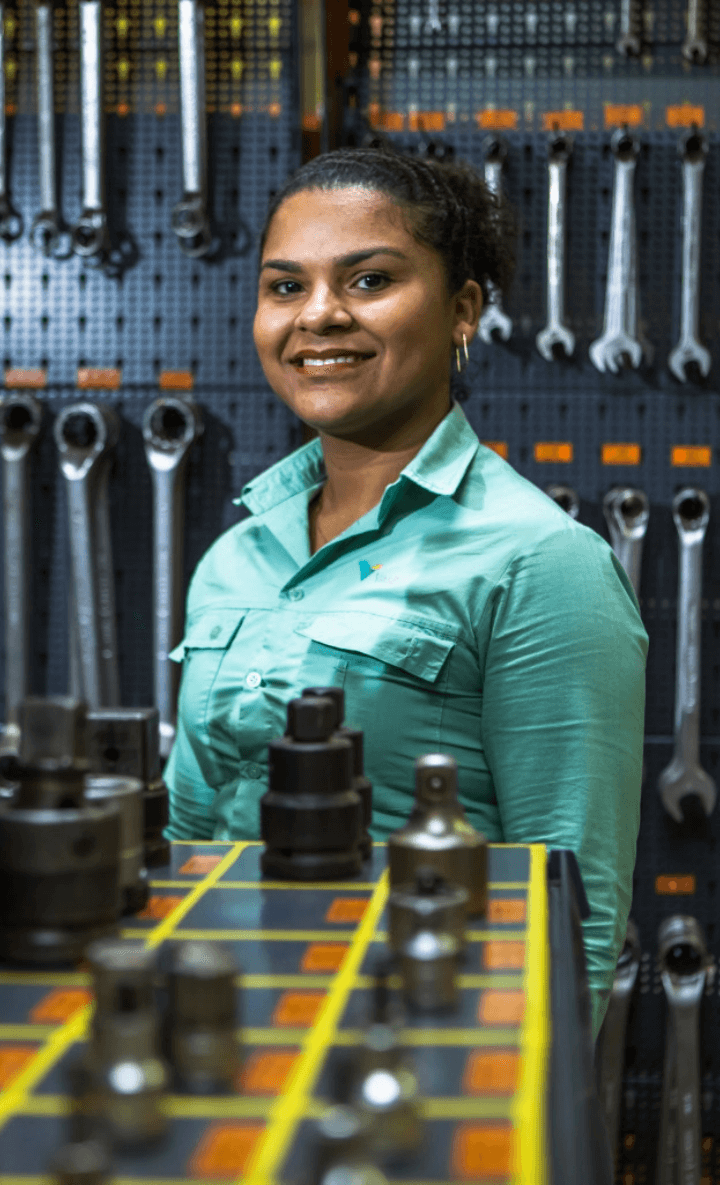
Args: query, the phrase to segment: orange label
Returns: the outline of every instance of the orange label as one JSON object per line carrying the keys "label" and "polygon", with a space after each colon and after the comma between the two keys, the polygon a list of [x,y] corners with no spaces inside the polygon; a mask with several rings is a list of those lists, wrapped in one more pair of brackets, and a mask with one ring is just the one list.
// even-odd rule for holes
{"label": "orange label", "polygon": [[33,1057],[40,1047],[36,1045],[8,1045],[0,1047],[0,1088],[6,1087]]}
{"label": "orange label", "polygon": [[481,443],[488,448],[500,455],[504,460],[508,460],[508,445],[506,442],[492,441],[482,441]]}
{"label": "orange label", "polygon": [[241,103],[235,102],[230,105],[230,113],[233,118],[239,118],[242,114],[243,109]]}
{"label": "orange label", "polygon": [[369,904],[369,898],[335,898],[331,904],[325,916],[325,921],[329,923],[346,923],[359,922],[364,915]]}
{"label": "orange label", "polygon": [[160,117],[164,117],[167,112],[167,105],[162,102],[157,102],[154,107],[154,112],[156,116]]}
{"label": "orange label", "polygon": [[564,110],[543,113],[543,129],[548,132],[556,130],[565,131],[582,131],[584,128],[584,112],[575,110]]}
{"label": "orange label", "polygon": [[101,369],[97,368],[79,368],[77,374],[77,387],[81,389],[119,389],[121,382],[121,371],[116,368]]}
{"label": "orange label", "polygon": [[454,1134],[452,1146],[451,1165],[455,1177],[461,1180],[475,1180],[484,1178],[507,1177],[512,1173],[513,1130],[510,1126],[483,1124],[460,1124]]}
{"label": "orange label", "polygon": [[164,390],[192,390],[194,383],[194,379],[191,371],[162,371],[159,376],[159,387]]}
{"label": "orange label", "polygon": [[636,465],[640,464],[641,454],[641,448],[639,444],[603,444],[601,454],[602,463],[608,465]]}
{"label": "orange label", "polygon": [[4,379],[5,387],[12,388],[24,387],[38,389],[46,387],[47,378],[47,372],[41,368],[31,369],[12,369],[10,368],[5,370]]}
{"label": "orange label", "polygon": [[672,876],[659,876],[656,878],[655,887],[656,894],[665,895],[691,895],[695,893],[696,883],[695,875],[689,874],[690,875]]}
{"label": "orange label", "polygon": [[31,1023],[63,1023],[76,1012],[91,1001],[92,995],[89,990],[82,988],[59,988],[50,992],[45,996],[30,1010],[29,1019]]}
{"label": "orange label", "polygon": [[525,1010],[525,997],[522,991],[485,990],[481,995],[478,1010],[478,1017],[481,1023],[489,1025],[520,1025],[523,1021]]}
{"label": "orange label", "polygon": [[492,899],[488,901],[487,914],[487,921],[497,923],[524,923],[526,919],[526,901],[522,899]]}
{"label": "orange label", "polygon": [[346,943],[326,943],[318,942],[309,944],[301,959],[300,968],[301,972],[333,972],[339,970],[350,945]]}
{"label": "orange label", "polygon": [[536,462],[557,462],[565,463],[572,462],[573,458],[573,446],[572,442],[541,442],[535,444],[534,453]]}
{"label": "orange label", "polygon": [[669,127],[690,127],[694,124],[699,127],[703,127],[705,122],[705,114],[703,106],[694,106],[688,103],[670,106],[666,107],[666,122]]}
{"label": "orange label", "polygon": [[298,1050],[274,1050],[269,1052],[255,1051],[246,1060],[239,1077],[239,1092],[257,1095],[267,1095],[276,1096],[282,1091],[289,1075],[300,1055]]}
{"label": "orange label", "polygon": [[325,998],[325,992],[316,992],[286,991],[280,997],[273,1012],[271,1024],[281,1027],[309,1027],[313,1024]]}
{"label": "orange label", "polygon": [[712,451],[710,446],[674,446],[671,451],[671,464],[675,467],[710,467],[712,462]]}
{"label": "orange label", "polygon": [[138,919],[145,919],[156,920],[166,918],[184,900],[184,896],[168,895],[164,896],[160,895],[152,895],[144,909],[135,915]]}
{"label": "orange label", "polygon": [[391,112],[387,111],[382,117],[382,126],[387,131],[403,131],[405,127],[405,115],[400,112]]}
{"label": "orange label", "polygon": [[320,116],[307,112],[302,115],[302,130],[307,131],[317,131],[320,127]]}
{"label": "orange label", "polygon": [[245,1167],[258,1139],[264,1130],[264,1123],[232,1123],[224,1122],[211,1125],[205,1132],[190,1159],[187,1166],[187,1175],[192,1178],[231,1179],[244,1172]]}
{"label": "orange label", "polygon": [[519,114],[516,110],[503,109],[501,110],[485,110],[477,114],[477,121],[481,129],[490,130],[515,130],[518,126],[519,118]]}
{"label": "orange label", "polygon": [[483,944],[483,965],[487,970],[520,969],[524,966],[525,958],[525,942],[513,942],[491,941]]}
{"label": "orange label", "polygon": [[188,875],[205,875],[212,871],[222,860],[222,856],[209,854],[207,855],[195,855],[189,858],[179,869],[179,874]]}
{"label": "orange label", "polygon": [[606,128],[626,125],[631,126],[640,126],[643,122],[643,107],[638,104],[621,104],[605,103],[604,112],[604,120]]}
{"label": "orange label", "polygon": [[130,112],[130,108],[129,104],[124,102],[117,104],[116,111],[119,117],[123,117],[127,116]]}
{"label": "orange label", "polygon": [[519,1077],[520,1063],[520,1054],[514,1051],[498,1053],[494,1052],[472,1051],[468,1057],[464,1073],[462,1087],[463,1093],[469,1095],[511,1095],[515,1093]]}

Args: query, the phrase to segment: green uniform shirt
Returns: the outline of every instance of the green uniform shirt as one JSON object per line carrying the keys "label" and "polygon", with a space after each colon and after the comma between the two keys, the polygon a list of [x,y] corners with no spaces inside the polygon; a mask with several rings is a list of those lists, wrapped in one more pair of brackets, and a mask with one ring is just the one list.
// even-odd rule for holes
{"label": "green uniform shirt", "polygon": [[237,499],[252,515],[222,534],[202,557],[189,587],[185,637],[170,657],[183,663],[176,740],[164,772],[170,795],[169,839],[259,839],[259,799],[267,789],[268,743],[286,733],[288,703],[310,685],[336,686],[345,690],[345,725],[364,730],[365,773],[373,784],[373,838],[383,840],[407,820],[414,801],[414,761],[428,753],[450,754],[457,761],[459,796],[469,820],[493,842],[542,843],[576,852],[592,914],[583,927],[593,1007],[593,1034],[599,1031],[627,927],[640,814],[647,638],[631,583],[609,544],[575,520],[480,441],[455,400],[449,412],[375,507],[310,557],[307,505],[327,479],[320,438],[314,439],[252,480]]}

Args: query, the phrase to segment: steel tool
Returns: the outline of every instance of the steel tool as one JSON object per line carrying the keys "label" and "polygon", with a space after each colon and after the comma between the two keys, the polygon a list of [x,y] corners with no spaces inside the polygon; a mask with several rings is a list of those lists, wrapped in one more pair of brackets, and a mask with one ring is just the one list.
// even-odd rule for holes
{"label": "steel tool", "polygon": [[183,196],[172,211],[172,225],[182,251],[191,258],[206,255],[212,244],[207,209],[207,141],[205,110],[204,9],[202,0],[179,0],[179,58],[182,147]]}
{"label": "steel tool", "polygon": [[706,61],[708,54],[708,47],[707,40],[702,34],[704,11],[704,5],[703,0],[688,0],[687,19],[687,34],[682,47],[682,53],[686,60],[696,64],[702,64]]}
{"label": "steel tool", "polygon": [[640,150],[639,140],[625,129],[618,129],[612,136],[611,145],[615,160],[615,176],[614,180],[607,283],[603,334],[590,345],[589,352],[591,360],[598,370],[616,373],[625,357],[634,368],[639,366],[643,356],[642,346],[636,337],[636,294],[634,285],[635,265],[635,235],[633,205],[633,188],[636,160]]}
{"label": "steel tool", "polygon": [[[488,300],[483,310],[477,329],[482,340],[489,344],[493,342],[493,334],[497,333],[502,340],[506,341],[510,338],[512,330],[512,321],[502,308],[502,295],[500,289],[490,279],[486,283]],[[499,199],[501,195],[501,177],[503,165],[507,155],[507,147],[499,137],[489,137],[484,144],[484,180],[490,192]]]}
{"label": "steel tool", "polygon": [[114,584],[107,491],[111,452],[119,436],[119,421],[112,408],[80,401],[63,409],[55,421],[54,434],[58,449],[61,472],[67,483],[71,568],[77,634],[80,642],[80,670],[83,699],[90,708],[116,706],[120,703],[117,655]]}
{"label": "steel tool", "polygon": [[621,0],[620,23],[620,34],[617,44],[618,52],[628,56],[638,56],[641,51],[641,41],[637,31],[638,23],[637,0]]}
{"label": "steel tool", "polygon": [[573,488],[566,485],[558,484],[551,484],[545,487],[545,493],[574,519],[578,519],[580,503],[577,493]]}
{"label": "steel tool", "polygon": [[701,1003],[707,977],[714,975],[714,967],[708,954],[702,929],[695,918],[676,915],[663,920],[658,932],[658,960],[668,1008],[658,1159],[656,1170],[656,1185],[700,1185],[701,1161],[699,1025]]}
{"label": "steel tool", "polygon": [[55,142],[55,115],[53,77],[53,49],[52,40],[53,0],[37,0],[35,9],[38,122],[39,179],[41,209],[34,220],[29,233],[33,247],[46,257],[67,258],[72,252],[72,244],[69,232],[61,226],[58,208]]}
{"label": "steel tool", "polygon": [[617,1156],[618,1129],[627,1021],[630,1002],[640,966],[641,952],[638,932],[634,922],[629,918],[627,926],[625,943],[618,961],[606,1016],[601,1030],[596,1057],[597,1088],[605,1119],[614,1164]]}
{"label": "steel tool", "polygon": [[105,152],[102,84],[102,0],[79,0],[82,168],[82,212],[71,232],[74,252],[99,264],[105,259],[109,246],[109,241],[105,203]]}
{"label": "steel tool", "polygon": [[195,404],[178,396],[164,396],[153,401],[146,410],[143,421],[143,433],[146,455],[152,474],[154,497],[154,667],[155,701],[160,713],[160,754],[167,757],[174,741],[179,667],[168,660],[168,654],[181,638],[183,622],[183,556],[184,480],[190,447],[203,430],[199,410]]}
{"label": "steel tool", "polygon": [[4,585],[5,607],[5,661],[6,725],[4,743],[10,747],[17,739],[17,714],[20,703],[29,693],[30,559],[29,474],[31,450],[39,432],[42,416],[41,404],[31,395],[23,392],[11,392],[0,399],[0,449],[3,461]]}
{"label": "steel tool", "polygon": [[682,270],[681,326],[680,341],[668,358],[669,369],[682,382],[687,381],[686,369],[687,363],[696,363],[703,377],[708,375],[711,365],[711,354],[698,340],[700,284],[700,258],[702,211],[702,182],[708,148],[708,141],[696,128],[682,137],[679,149],[683,162]]}
{"label": "steel tool", "polygon": [[679,576],[674,753],[672,760],[659,776],[659,791],[665,810],[679,823],[684,820],[680,802],[685,795],[698,795],[707,816],[713,811],[716,799],[716,783],[699,765],[701,590],[702,576],[702,547],[709,517],[710,503],[705,491],[695,488],[684,488],[673,498],[672,511],[679,538]]}
{"label": "steel tool", "polygon": [[553,361],[559,348],[565,355],[571,356],[575,348],[575,336],[564,322],[565,314],[564,290],[565,276],[565,210],[567,163],[572,150],[572,141],[568,136],[554,132],[549,141],[548,183],[547,310],[548,322],[544,329],[537,335],[536,342],[538,350],[547,361]]}
{"label": "steel tool", "polygon": [[425,34],[428,35],[434,32],[442,32],[442,25],[439,14],[439,0],[428,0],[428,14],[425,26]]}
{"label": "steel tool", "polygon": [[10,201],[7,156],[7,132],[5,82],[5,4],[0,2],[0,237],[7,243],[15,241],[22,235],[24,223],[21,215],[14,210]]}
{"label": "steel tool", "polygon": [[616,486],[607,493],[603,501],[603,508],[613,550],[625,570],[638,598],[641,572],[642,551],[649,518],[649,502],[644,492],[635,488]]}

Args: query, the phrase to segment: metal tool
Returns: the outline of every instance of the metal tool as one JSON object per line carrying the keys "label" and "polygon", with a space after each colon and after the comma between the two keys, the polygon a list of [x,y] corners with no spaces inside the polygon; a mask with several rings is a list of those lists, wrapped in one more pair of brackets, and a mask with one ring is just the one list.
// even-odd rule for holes
{"label": "metal tool", "polygon": [[603,509],[609,532],[611,545],[618,559],[627,573],[636,595],[639,599],[642,553],[649,517],[649,503],[644,491],[629,487],[615,486],[607,493],[603,501]]}
{"label": "metal tool", "polygon": [[55,142],[55,114],[53,76],[53,41],[52,34],[53,12],[53,0],[36,0],[35,12],[38,124],[40,211],[33,221],[30,232],[30,239],[33,247],[46,257],[67,258],[72,252],[72,243],[69,231],[61,226],[58,208]]}
{"label": "metal tool", "polygon": [[668,1015],[656,1178],[656,1185],[700,1185],[701,1161],[699,1021],[701,1003],[708,975],[714,975],[712,961],[708,954],[702,929],[695,918],[676,915],[663,920],[658,932],[658,960],[668,1007]]}
{"label": "metal tool", "polygon": [[641,952],[638,931],[633,921],[629,918],[624,946],[618,961],[607,1011],[598,1043],[596,1058],[597,1088],[611,1145],[612,1159],[615,1164],[617,1153],[619,1115],[627,1022],[630,1002],[640,966]]}
{"label": "metal tool", "polygon": [[579,514],[580,502],[577,493],[573,488],[566,485],[558,484],[549,484],[545,489],[545,493],[563,509],[572,519],[577,519]]}
{"label": "metal tool", "polygon": [[205,109],[205,76],[204,9],[202,0],[179,0],[178,10],[179,28],[179,64],[182,144],[183,196],[172,211],[172,226],[182,251],[191,258],[206,255],[212,244],[207,209],[207,139]]}
{"label": "metal tool", "polygon": [[6,724],[4,743],[10,747],[17,747],[17,713],[20,703],[29,694],[29,633],[31,609],[30,590],[30,547],[29,478],[30,453],[40,430],[42,415],[41,405],[32,395],[22,392],[11,392],[0,399],[0,450],[3,460],[4,586],[5,610],[5,664]]}
{"label": "metal tool", "polygon": [[617,44],[618,52],[627,56],[638,56],[641,51],[641,40],[637,32],[638,24],[637,0],[621,0],[620,23],[620,34]]}
{"label": "metal tool", "polygon": [[682,136],[679,148],[683,163],[682,268],[681,330],[679,343],[669,356],[668,365],[673,374],[682,382],[688,381],[685,369],[688,363],[696,363],[703,377],[708,375],[711,365],[711,354],[698,340],[700,286],[700,259],[702,212],[702,181],[708,149],[708,141],[696,128]]}
{"label": "metal tool", "polygon": [[[598,370],[616,372],[626,358],[633,367],[639,367],[643,354],[642,346],[635,336],[636,328],[630,321],[636,321],[636,295],[632,286],[634,269],[635,236],[633,202],[633,189],[636,160],[640,150],[639,140],[625,129],[618,129],[612,136],[611,144],[615,162],[607,283],[603,334],[590,345],[589,352],[591,360]],[[629,292],[631,296],[631,306],[628,310]]]}
{"label": "metal tool", "polygon": [[[512,321],[502,308],[502,295],[500,289],[492,281],[486,280],[488,299],[479,322],[478,331],[482,340],[489,344],[493,342],[493,334],[497,333],[503,342],[509,340],[512,332]],[[491,194],[500,199],[502,190],[501,185],[502,168],[507,155],[507,147],[499,137],[489,137],[483,145],[485,162],[484,169],[484,180]]]}
{"label": "metal tool", "polygon": [[694,64],[702,64],[706,61],[708,54],[708,47],[707,40],[702,33],[704,13],[704,5],[703,0],[688,0],[687,19],[687,34],[682,47],[682,52],[685,59]]}
{"label": "metal tool", "polygon": [[102,0],[79,0],[82,169],[82,211],[79,219],[72,229],[72,240],[75,253],[98,264],[104,261],[109,247],[109,241],[105,203],[105,163],[104,120],[102,86]]}
{"label": "metal tool", "polygon": [[5,29],[4,24],[5,4],[0,2],[0,237],[7,243],[15,241],[22,235],[24,225],[22,217],[11,205],[9,194],[7,131],[5,83]]}
{"label": "metal tool", "polygon": [[190,447],[203,430],[199,410],[195,404],[178,396],[165,396],[154,400],[146,410],[143,420],[143,433],[147,461],[152,473],[154,497],[154,554],[153,573],[154,595],[154,668],[155,702],[160,712],[160,756],[169,755],[175,737],[176,701],[180,667],[168,660],[168,654],[182,637],[184,600],[183,567],[184,480]]}
{"label": "metal tool", "polygon": [[560,133],[554,133],[550,139],[548,149],[549,158],[548,165],[547,294],[547,326],[537,335],[536,342],[540,354],[549,362],[555,359],[558,348],[568,357],[573,354],[575,347],[575,336],[564,322],[565,314],[564,290],[565,278],[565,212],[567,163],[572,150],[572,142],[569,137]]}
{"label": "metal tool", "polygon": [[659,775],[659,791],[665,810],[679,823],[684,820],[680,804],[684,795],[698,795],[707,816],[714,810],[716,798],[716,783],[700,766],[699,759],[701,593],[702,575],[702,547],[709,517],[710,503],[705,491],[695,488],[684,488],[673,498],[672,511],[679,538],[679,574],[674,753],[672,760]]}
{"label": "metal tool", "polygon": [[237,1014],[238,995],[235,984],[238,968],[230,951],[217,942],[183,941],[172,947],[168,970],[168,1006],[166,1020],[166,1053],[179,1089],[195,1094],[232,1093],[234,1080],[240,1065],[240,1053],[237,1032],[240,1021]]}
{"label": "metal tool", "polygon": [[55,422],[54,433],[59,453],[60,467],[67,484],[71,565],[76,624],[80,645],[80,668],[83,698],[89,707],[114,707],[120,703],[117,653],[114,584],[107,491],[111,451],[118,439],[119,425],[117,415],[111,408],[86,402],[79,402],[62,409]]}

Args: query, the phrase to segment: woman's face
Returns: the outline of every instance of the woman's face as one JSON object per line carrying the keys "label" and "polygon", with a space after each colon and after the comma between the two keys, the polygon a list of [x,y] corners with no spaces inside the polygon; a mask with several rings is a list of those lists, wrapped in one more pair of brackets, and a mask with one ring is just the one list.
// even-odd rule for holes
{"label": "woman's face", "polygon": [[[253,336],[263,370],[273,390],[300,419],[322,433],[371,440],[374,427],[382,436],[382,421],[435,409],[440,418],[449,408],[449,368],[454,327],[461,343],[463,330],[470,340],[476,329],[482,303],[481,286],[469,280],[459,297],[447,297],[441,259],[435,251],[418,243],[404,227],[399,208],[385,196],[358,186],[330,191],[309,190],[293,194],[282,203],[272,219],[262,258]],[[305,348],[321,351],[349,349],[373,356],[340,372],[323,374],[323,368],[301,368],[292,359]],[[378,253],[359,261],[343,263],[342,256],[383,247],[400,254]]]}

